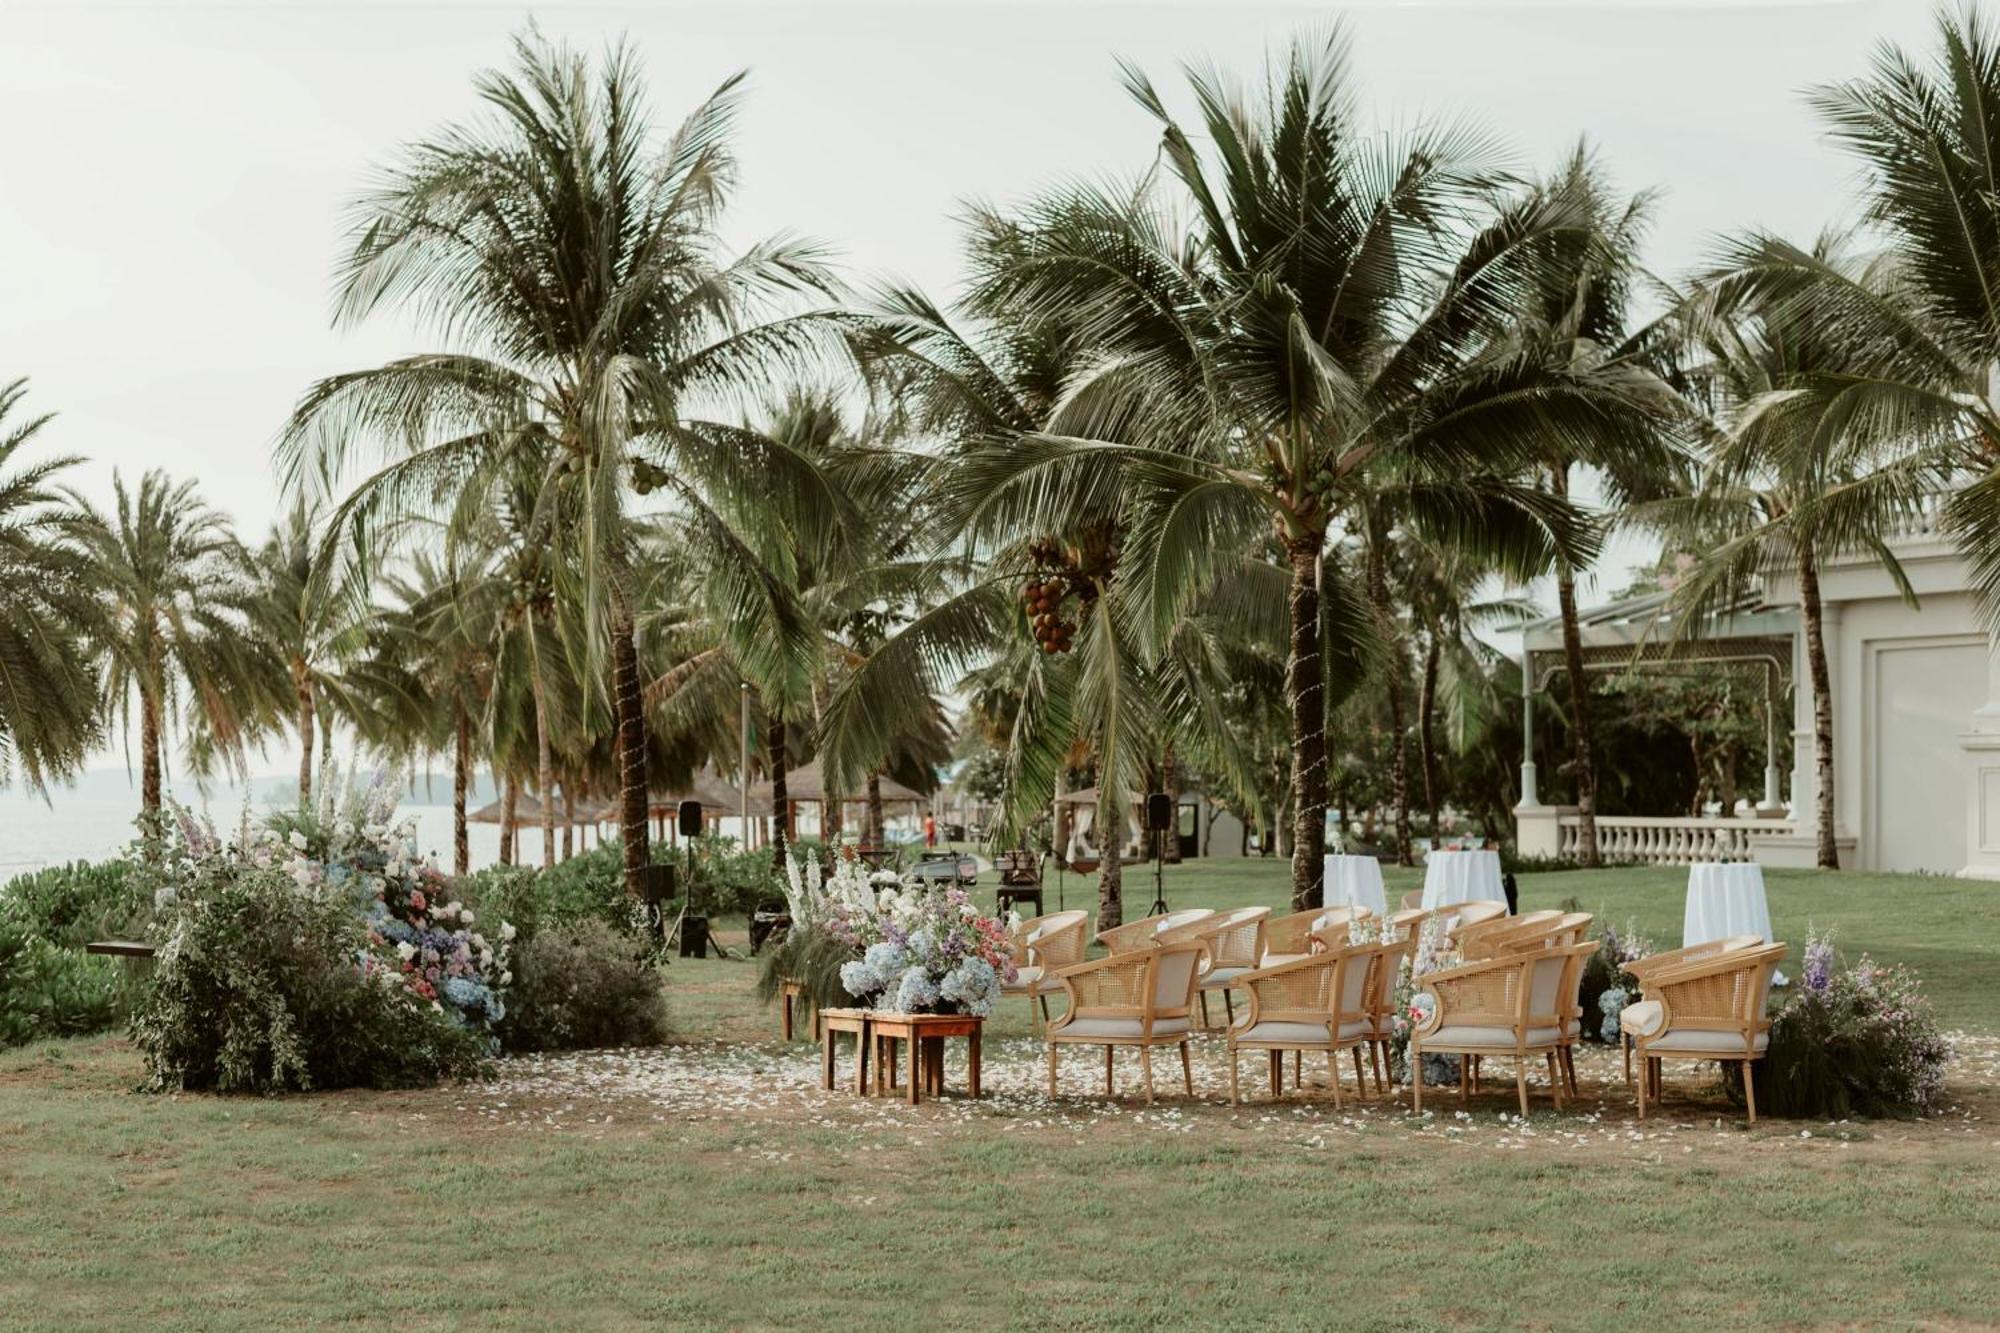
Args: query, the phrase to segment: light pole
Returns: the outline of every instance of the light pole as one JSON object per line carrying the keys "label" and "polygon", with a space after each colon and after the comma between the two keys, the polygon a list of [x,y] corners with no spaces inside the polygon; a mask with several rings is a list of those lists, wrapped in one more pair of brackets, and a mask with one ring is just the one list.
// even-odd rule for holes
{"label": "light pole", "polygon": [[739,730],[740,756],[739,774],[740,778],[740,829],[739,836],[744,850],[750,850],[749,799],[749,781],[750,777],[749,754],[750,686],[748,682],[740,682]]}

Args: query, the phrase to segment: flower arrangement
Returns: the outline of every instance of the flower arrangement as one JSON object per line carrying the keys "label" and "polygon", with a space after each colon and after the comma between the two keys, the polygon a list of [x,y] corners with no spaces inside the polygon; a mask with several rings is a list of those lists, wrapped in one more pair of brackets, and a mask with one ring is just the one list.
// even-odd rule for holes
{"label": "flower arrangement", "polygon": [[1016,975],[1006,925],[979,912],[963,889],[934,887],[884,888],[877,892],[875,922],[882,938],[868,945],[861,958],[841,967],[841,980],[847,991],[874,1007],[906,1012],[958,1012],[988,1016],[998,1002],[1001,985]]}
{"label": "flower arrangement", "polygon": [[[1864,955],[1850,967],[1840,966],[1831,936],[1813,932],[1807,939],[1799,988],[1773,1018],[1766,1056],[1754,1065],[1759,1109],[1775,1115],[1817,1118],[1922,1115],[1938,1110],[1943,1094],[1945,1070],[1953,1054],[1916,975],[1905,966],[1883,967]],[[1740,1073],[1725,1067],[1725,1077],[1733,1093],[1741,1095]]]}
{"label": "flower arrangement", "polygon": [[1579,1001],[1585,1013],[1596,1012],[1599,1016],[1596,1026],[1585,1023],[1582,1035],[1615,1046],[1622,1041],[1620,1019],[1623,1008],[1637,999],[1641,989],[1629,970],[1629,964],[1654,953],[1654,944],[1629,920],[1623,933],[1607,923],[1600,937],[1598,950],[1586,959],[1579,987]]}

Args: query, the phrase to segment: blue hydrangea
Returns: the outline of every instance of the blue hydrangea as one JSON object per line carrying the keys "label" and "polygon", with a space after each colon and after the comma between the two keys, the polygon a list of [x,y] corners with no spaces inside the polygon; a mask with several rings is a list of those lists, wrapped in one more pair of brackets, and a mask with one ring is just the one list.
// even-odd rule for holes
{"label": "blue hydrangea", "polygon": [[1629,994],[1621,987],[1610,987],[1600,994],[1597,1004],[1601,1012],[1615,1020],[1620,1012],[1629,1002]]}
{"label": "blue hydrangea", "polygon": [[376,924],[377,931],[391,942],[416,944],[419,940],[419,932],[407,923],[392,917],[386,917]]}
{"label": "blue hydrangea", "polygon": [[1620,1016],[1616,1013],[1606,1014],[1602,1022],[1600,1033],[1601,1040],[1605,1043],[1615,1045],[1621,1041]]}
{"label": "blue hydrangea", "polygon": [[942,998],[956,1001],[968,1012],[982,1015],[991,1013],[998,995],[999,978],[992,966],[979,957],[971,957],[963,960],[942,979],[939,989]]}
{"label": "blue hydrangea", "polygon": [[913,966],[904,972],[895,993],[892,1009],[902,1012],[919,1012],[927,1009],[938,1002],[940,994],[938,985],[922,967]]}

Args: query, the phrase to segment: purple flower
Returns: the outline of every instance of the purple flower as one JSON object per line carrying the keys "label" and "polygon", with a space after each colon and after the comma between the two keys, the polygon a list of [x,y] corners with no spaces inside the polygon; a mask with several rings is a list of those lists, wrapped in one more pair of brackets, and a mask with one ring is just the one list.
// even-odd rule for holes
{"label": "purple flower", "polygon": [[1831,989],[1834,964],[1834,949],[1830,938],[1816,935],[1809,939],[1805,950],[1802,974],[1802,984],[1807,991],[1817,994],[1827,994]]}

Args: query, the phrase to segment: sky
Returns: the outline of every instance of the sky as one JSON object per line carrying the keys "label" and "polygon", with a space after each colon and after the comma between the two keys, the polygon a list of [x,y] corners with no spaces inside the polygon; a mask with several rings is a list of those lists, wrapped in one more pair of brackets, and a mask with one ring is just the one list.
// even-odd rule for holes
{"label": "sky", "polygon": [[[1180,61],[1205,61],[1252,76],[1273,44],[1341,16],[1350,26],[1364,113],[1385,127],[1444,115],[1474,120],[1509,142],[1523,170],[1550,166],[1586,135],[1624,187],[1662,190],[1647,263],[1668,276],[1700,261],[1717,233],[1754,224],[1804,238],[1851,212],[1856,181],[1802,99],[1806,86],[1862,74],[1881,39],[1927,48],[1932,21],[1927,0],[1745,5],[1708,0],[1312,5],[1056,3],[505,5],[460,3],[42,4],[0,0],[0,383],[28,376],[31,408],[59,413],[43,443],[90,459],[73,480],[101,500],[113,475],[159,467],[189,477],[254,540],[282,504],[270,443],[301,391],[317,377],[425,349],[435,341],[392,320],[335,330],[328,299],[348,200],[401,144],[473,112],[472,76],[507,59],[508,35],[529,21],[589,49],[625,34],[641,53],[663,131],[734,70],[751,73],[738,142],[741,185],[724,230],[733,245],[789,230],[831,245],[851,280],[893,274],[949,298],[960,278],[958,217],[968,199],[1010,202],[1067,177],[1135,174],[1153,160],[1157,130],[1119,87],[1116,58],[1132,58],[1170,88]],[[1607,589],[1625,582],[1622,548],[1601,580]]]}

